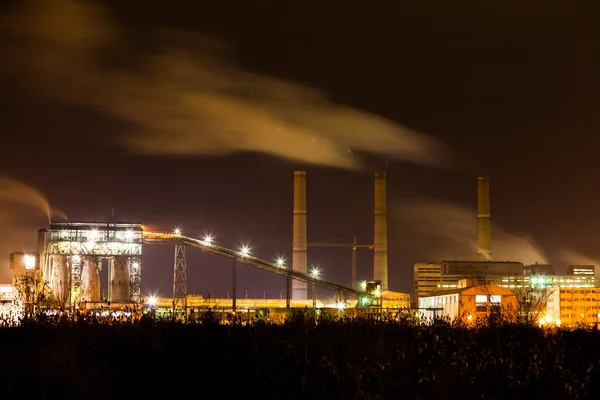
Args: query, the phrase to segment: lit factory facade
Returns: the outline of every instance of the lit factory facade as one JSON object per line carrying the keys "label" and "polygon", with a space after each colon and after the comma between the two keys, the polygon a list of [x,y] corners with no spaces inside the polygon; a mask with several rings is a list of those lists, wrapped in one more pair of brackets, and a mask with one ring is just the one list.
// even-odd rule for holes
{"label": "lit factory facade", "polygon": [[[103,301],[122,303],[140,302],[140,287],[142,263],[143,235],[143,226],[139,224],[117,223],[94,223],[56,222],[51,224],[49,230],[40,230],[38,234],[39,270],[54,294],[63,304],[96,303]],[[101,295],[101,273],[106,273],[108,285],[104,299]]]}

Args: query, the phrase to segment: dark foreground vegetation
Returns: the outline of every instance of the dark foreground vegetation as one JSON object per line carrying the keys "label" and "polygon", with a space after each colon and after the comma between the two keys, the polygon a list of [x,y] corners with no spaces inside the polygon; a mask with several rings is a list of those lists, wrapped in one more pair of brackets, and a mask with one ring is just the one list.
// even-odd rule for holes
{"label": "dark foreground vegetation", "polygon": [[104,322],[86,319],[77,321],[52,319],[29,321],[18,327],[0,329],[0,399],[223,399],[426,399],[433,398],[454,399],[549,399],[600,398],[600,333],[595,329],[570,331],[540,329],[535,327],[514,325],[484,326],[471,329],[440,323],[429,326],[420,326],[409,322],[341,321],[322,321],[317,324],[301,316],[296,316],[284,324],[270,324],[258,321],[249,325],[221,324],[208,316],[200,323],[184,324],[143,318],[138,322]]}

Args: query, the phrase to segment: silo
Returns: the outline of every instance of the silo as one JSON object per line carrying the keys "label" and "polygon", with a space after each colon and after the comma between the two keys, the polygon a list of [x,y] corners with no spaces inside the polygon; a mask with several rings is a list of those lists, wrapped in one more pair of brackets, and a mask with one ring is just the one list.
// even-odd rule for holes
{"label": "silo", "polygon": [[111,302],[116,303],[130,302],[130,277],[127,259],[127,256],[116,256],[114,259],[114,264],[112,269],[111,280],[110,284],[112,288]]}
{"label": "silo", "polygon": [[100,282],[98,270],[98,261],[96,256],[85,256],[83,260],[82,277],[82,301],[89,302],[100,302]]}
{"label": "silo", "polygon": [[70,277],[67,266],[67,255],[53,254],[48,257],[49,264],[48,268],[50,276],[50,285],[52,292],[57,300],[62,304],[65,305],[69,299],[70,281]]}

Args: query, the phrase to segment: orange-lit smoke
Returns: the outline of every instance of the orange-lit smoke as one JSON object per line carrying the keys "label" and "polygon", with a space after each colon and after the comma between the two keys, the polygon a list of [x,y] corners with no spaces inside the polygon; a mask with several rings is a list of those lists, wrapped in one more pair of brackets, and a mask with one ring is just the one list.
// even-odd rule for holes
{"label": "orange-lit smoke", "polygon": [[[126,123],[131,131],[116,140],[130,151],[141,154],[180,156],[210,156],[241,152],[259,152],[306,163],[355,168],[360,164],[356,158],[347,154],[350,149],[388,156],[426,165],[446,165],[447,152],[439,142],[381,117],[356,109],[336,104],[323,93],[303,85],[244,70],[234,65],[222,55],[228,48],[223,43],[187,32],[161,29],[147,35],[156,45],[153,53],[133,51],[123,28],[98,3],[70,0],[38,0],[27,2],[28,6],[16,11],[0,22],[0,31],[18,40],[18,45],[5,49],[12,62],[0,68],[14,68],[15,76],[27,74],[26,81],[50,98],[91,107]],[[127,67],[116,68],[102,58],[108,54],[134,59]]]}
{"label": "orange-lit smoke", "polygon": [[[425,199],[398,202],[390,214],[397,216],[403,236],[412,235],[412,242],[421,248],[419,253],[421,257],[429,257],[429,259],[417,261],[466,260],[477,260],[477,211],[454,205]],[[525,235],[509,233],[501,228],[496,224],[492,225],[492,256],[494,260],[503,261],[518,261],[525,264],[546,263],[546,256],[533,240]]]}
{"label": "orange-lit smoke", "polygon": [[9,256],[11,252],[18,252],[37,251],[37,237],[35,233],[38,229],[47,225],[50,215],[50,206],[44,195],[36,189],[24,183],[10,177],[0,176],[0,225],[3,229],[0,233],[0,283],[9,283],[11,278],[9,266]]}

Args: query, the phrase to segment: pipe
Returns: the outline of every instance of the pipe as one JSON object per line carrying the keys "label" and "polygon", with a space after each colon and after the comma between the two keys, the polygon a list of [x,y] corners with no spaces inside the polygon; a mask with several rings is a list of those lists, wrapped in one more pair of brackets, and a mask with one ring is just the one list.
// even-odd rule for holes
{"label": "pipe", "polygon": [[491,226],[490,203],[490,188],[489,177],[485,176],[478,176],[478,206],[477,229],[477,257],[479,261],[488,261],[492,259],[491,246]]}
{"label": "pipe", "polygon": [[386,193],[386,172],[375,173],[374,198],[374,280],[381,282],[382,290],[388,290],[388,265],[387,242],[387,216]]}
{"label": "pipe", "polygon": [[[307,273],[307,223],[306,200],[306,171],[294,171],[294,197],[293,220],[293,246],[292,270],[298,272]],[[292,299],[307,299],[307,284],[303,281],[293,280],[292,285]]]}

